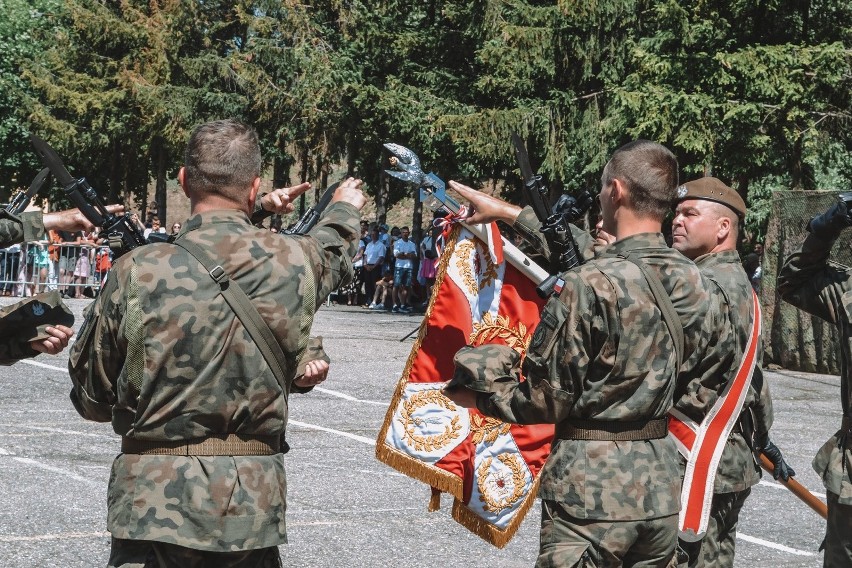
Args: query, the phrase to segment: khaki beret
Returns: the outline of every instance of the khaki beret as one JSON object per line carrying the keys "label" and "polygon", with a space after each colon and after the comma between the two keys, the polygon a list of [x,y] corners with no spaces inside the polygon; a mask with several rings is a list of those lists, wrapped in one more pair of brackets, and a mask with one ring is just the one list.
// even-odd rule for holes
{"label": "khaki beret", "polygon": [[689,199],[702,199],[717,202],[727,206],[737,213],[738,217],[743,218],[745,217],[747,209],[744,201],[737,191],[729,187],[718,179],[713,177],[704,177],[685,183],[677,188],[677,203]]}

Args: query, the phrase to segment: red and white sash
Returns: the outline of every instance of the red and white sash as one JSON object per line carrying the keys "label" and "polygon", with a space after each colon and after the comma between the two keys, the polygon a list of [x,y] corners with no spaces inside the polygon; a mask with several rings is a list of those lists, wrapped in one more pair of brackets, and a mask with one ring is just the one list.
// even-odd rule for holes
{"label": "red and white sash", "polygon": [[761,336],[761,311],[757,295],[753,292],[754,316],[750,334],[742,360],[735,376],[729,383],[700,425],[673,408],[669,413],[669,434],[687,461],[681,496],[682,501],[679,519],[680,538],[689,542],[699,541],[706,533],[712,502],[714,482],[719,462],[729,435],[740,415],[752,377]]}

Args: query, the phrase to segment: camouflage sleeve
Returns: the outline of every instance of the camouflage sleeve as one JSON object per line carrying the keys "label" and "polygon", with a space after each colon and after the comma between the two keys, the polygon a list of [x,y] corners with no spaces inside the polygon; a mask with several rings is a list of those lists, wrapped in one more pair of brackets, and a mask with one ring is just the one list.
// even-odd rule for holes
{"label": "camouflage sleeve", "polygon": [[0,343],[0,365],[11,365],[20,360],[37,356],[39,352],[32,348],[29,343],[21,343],[13,337],[5,337]]}
{"label": "camouflage sleeve", "polygon": [[566,292],[573,289],[586,290],[574,272],[566,273],[568,281],[561,297],[552,297],[545,306],[523,363],[523,382],[519,378],[519,355],[508,347],[494,345],[463,349],[457,354],[454,382],[464,384],[474,390],[491,392],[489,397],[479,396],[478,408],[484,413],[502,420],[520,424],[559,423],[569,415],[575,401],[574,394],[586,373],[589,360],[584,343],[589,337],[589,330],[584,327],[591,321],[586,318],[572,318],[571,313],[593,313],[591,306],[582,306],[588,300],[582,293]]}
{"label": "camouflage sleeve", "polygon": [[328,363],[331,362],[330,358],[324,350],[322,340],[322,336],[309,337],[308,343],[298,364],[294,380],[291,384],[291,392],[303,394],[311,391],[315,387],[300,387],[294,383],[301,378],[305,373],[306,366],[309,361],[322,360]]}
{"label": "camouflage sleeve", "polygon": [[842,266],[828,261],[832,243],[809,234],[800,248],[786,259],[779,273],[778,280],[778,291],[782,299],[806,312],[836,324],[845,312],[843,299],[843,295],[852,289],[852,271]]}
{"label": "camouflage sleeve", "polygon": [[268,191],[263,193],[259,193],[256,198],[254,208],[250,216],[251,223],[255,225],[260,223],[269,217],[273,216],[273,213],[263,209],[261,201],[264,196],[268,194]]}
{"label": "camouflage sleeve", "polygon": [[[550,255],[550,250],[546,240],[540,231],[541,223],[530,206],[526,206],[521,212],[512,227],[521,234],[532,250],[530,252],[540,255],[549,261]],[[594,239],[590,233],[572,224],[568,224],[580,255],[583,260],[589,260],[594,258]]]}
{"label": "camouflage sleeve", "polygon": [[[129,296],[133,295],[134,286],[119,286],[119,280],[126,272],[113,270],[97,299],[89,305],[84,314],[85,318],[78,336],[69,353],[69,372],[72,382],[71,401],[80,415],[87,419],[99,422],[109,422],[112,417],[112,406],[116,399],[116,379],[122,372],[127,352],[127,342],[122,331],[130,326],[124,320],[123,314],[124,288]],[[131,270],[131,280],[135,271]]]}
{"label": "camouflage sleeve", "polygon": [[319,306],[331,292],[349,283],[353,275],[352,258],[357,250],[359,239],[360,220],[358,208],[344,202],[335,202],[328,206],[314,228],[308,233],[309,239],[300,239],[304,243],[307,265],[313,268],[317,296],[315,305]]}
{"label": "camouflage sleeve", "polygon": [[755,439],[762,440],[767,437],[773,422],[773,408],[768,383],[763,376],[762,369],[755,367],[750,396],[754,396],[754,401],[751,405],[754,422]]}
{"label": "camouflage sleeve", "polygon": [[0,209],[0,248],[4,248],[17,243],[42,240],[45,234],[42,218],[42,213],[38,211],[24,213],[19,216],[12,215],[4,210]]}

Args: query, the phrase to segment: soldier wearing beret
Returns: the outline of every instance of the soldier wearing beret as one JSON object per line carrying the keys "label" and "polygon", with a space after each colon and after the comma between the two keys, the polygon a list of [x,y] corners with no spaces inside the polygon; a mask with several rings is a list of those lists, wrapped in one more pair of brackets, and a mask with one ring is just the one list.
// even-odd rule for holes
{"label": "soldier wearing beret", "polygon": [[[678,455],[673,441],[667,435],[667,418],[678,376],[698,377],[708,363],[711,344],[727,347],[719,331],[723,326],[709,285],[693,263],[667,246],[661,232],[662,222],[675,198],[678,166],[674,154],[657,143],[641,140],[619,147],[603,170],[601,195],[602,228],[617,240],[597,252],[598,256],[561,276],[566,282],[558,297],[551,297],[545,306],[523,362],[524,381],[520,381],[520,355],[502,344],[465,347],[455,355],[456,370],[451,385],[465,385],[444,391],[457,403],[511,423],[555,423],[556,434],[550,455],[541,473],[542,525],[537,568],[610,565],[665,566],[675,558],[680,493]],[[487,221],[484,215],[470,220]]]}
{"label": "soldier wearing beret", "polygon": [[852,225],[850,213],[851,193],[842,193],[835,204],[809,222],[808,235],[799,249],[787,258],[780,271],[778,281],[778,292],[784,300],[808,313],[823,319],[837,326],[840,338],[841,380],[840,387],[842,420],[836,433],[821,447],[813,461],[813,468],[822,479],[827,492],[828,515],[825,539],[823,543],[825,568],[852,567],[852,268],[829,261],[830,252],[841,231]]}
{"label": "soldier wearing beret", "polygon": [[[695,262],[707,279],[718,289],[722,316],[730,322],[728,327],[735,335],[734,347],[725,357],[718,360],[718,372],[708,373],[699,381],[679,381],[675,394],[675,409],[690,419],[700,424],[734,375],[743,358],[754,315],[751,286],[736,250],[740,222],[746,215],[746,205],[738,193],[716,178],[705,177],[684,184],[678,188],[676,209],[672,227],[673,247]],[[701,541],[688,543],[682,540],[680,546],[689,553],[689,566],[733,567],[737,523],[740,510],[751,489],[760,480],[760,469],[751,451],[762,451],[774,462],[774,477],[787,479],[795,473],[786,463],[777,447],[769,439],[769,429],[772,423],[772,408],[768,387],[761,370],[762,344],[758,343],[757,362],[740,418],[727,439],[715,477],[713,499],[707,533]]]}
{"label": "soldier wearing beret", "polygon": [[[351,260],[358,237],[359,210],[365,202],[358,179],[343,181],[316,226],[306,235],[280,235],[253,226],[249,220],[260,184],[261,154],[255,130],[233,119],[202,124],[193,131],[178,178],[191,203],[192,213],[173,242],[139,247],[118,259],[102,292],[88,309],[68,366],[73,384],[72,401],[83,418],[110,422],[122,439],[122,453],[114,460],[108,492],[108,529],[113,535],[109,566],[281,566],[277,545],[286,543],[286,485],[283,457],[290,391],[305,392],[321,380],[328,367],[318,363],[307,336],[316,309],[328,294],[352,278]],[[255,341],[250,326],[225,295],[229,287],[241,288],[285,358],[282,371],[274,370],[263,341]],[[304,184],[275,191],[276,199],[263,207],[282,214],[294,210],[290,201],[310,187]],[[200,259],[206,256],[219,265],[208,271]]]}

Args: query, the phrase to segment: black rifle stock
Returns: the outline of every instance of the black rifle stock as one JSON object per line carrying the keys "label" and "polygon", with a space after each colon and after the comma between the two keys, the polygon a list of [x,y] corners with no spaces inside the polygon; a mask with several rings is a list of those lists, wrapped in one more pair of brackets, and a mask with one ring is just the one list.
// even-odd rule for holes
{"label": "black rifle stock", "polygon": [[315,205],[307,209],[299,220],[292,226],[281,232],[284,234],[296,234],[303,235],[308,233],[316,224],[324,211],[330,202],[336,190],[342,182],[337,182],[328,187]]}
{"label": "black rifle stock", "polygon": [[31,142],[37,153],[44,164],[64,188],[65,193],[69,199],[91,223],[100,229],[100,233],[107,238],[110,248],[116,258],[135,248],[149,242],[128,215],[115,215],[109,211],[99,197],[97,193],[84,178],[75,179],[66,169],[59,156],[49,144],[35,135],[30,135]]}
{"label": "black rifle stock", "polygon": [[524,179],[524,194],[542,225],[540,231],[544,236],[550,250],[550,266],[554,273],[537,287],[537,292],[541,298],[546,298],[561,289],[563,282],[559,275],[581,264],[582,260],[577,245],[570,228],[570,223],[579,220],[592,203],[592,196],[587,192],[583,192],[579,200],[567,194],[561,195],[552,209],[548,210],[546,200],[547,190],[543,183],[541,175],[533,173],[525,146],[519,135],[512,133],[512,140],[518,164]]}

